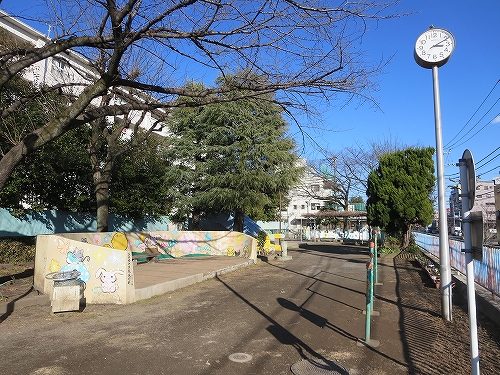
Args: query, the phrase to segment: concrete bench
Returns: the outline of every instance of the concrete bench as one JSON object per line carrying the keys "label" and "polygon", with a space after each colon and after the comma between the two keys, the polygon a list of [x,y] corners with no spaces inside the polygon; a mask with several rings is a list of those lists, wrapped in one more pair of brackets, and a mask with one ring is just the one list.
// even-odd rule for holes
{"label": "concrete bench", "polygon": [[159,255],[163,255],[159,252],[158,252],[157,248],[146,248],[144,252],[136,253],[138,252],[133,252],[132,255],[132,259],[135,266],[139,263],[147,263],[152,261],[157,263]]}

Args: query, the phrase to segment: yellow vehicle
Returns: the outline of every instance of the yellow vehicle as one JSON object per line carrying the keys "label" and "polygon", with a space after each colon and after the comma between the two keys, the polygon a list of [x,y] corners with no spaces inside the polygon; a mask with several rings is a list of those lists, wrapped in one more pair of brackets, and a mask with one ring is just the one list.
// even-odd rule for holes
{"label": "yellow vehicle", "polygon": [[269,253],[276,252],[281,252],[281,246],[278,242],[285,236],[281,234],[275,234],[273,235],[274,239],[274,244],[271,240],[271,238],[268,234],[262,247],[263,254],[261,255],[268,255]]}

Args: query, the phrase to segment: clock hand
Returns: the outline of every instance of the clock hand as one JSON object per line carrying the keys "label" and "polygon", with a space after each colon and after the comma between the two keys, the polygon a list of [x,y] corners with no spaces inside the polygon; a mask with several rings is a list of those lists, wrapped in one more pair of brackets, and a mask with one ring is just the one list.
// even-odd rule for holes
{"label": "clock hand", "polygon": [[430,48],[437,47],[442,47],[441,43],[442,43],[448,39],[450,38],[448,37],[446,37],[446,38],[430,47]]}

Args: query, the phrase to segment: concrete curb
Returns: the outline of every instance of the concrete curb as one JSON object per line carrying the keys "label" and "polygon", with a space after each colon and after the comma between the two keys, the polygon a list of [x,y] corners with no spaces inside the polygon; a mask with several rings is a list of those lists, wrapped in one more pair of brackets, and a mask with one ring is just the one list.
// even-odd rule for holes
{"label": "concrete curb", "polygon": [[11,313],[15,310],[18,310],[22,308],[37,305],[41,305],[50,304],[50,299],[48,295],[41,294],[36,296],[23,297],[13,301],[5,302],[0,303],[0,315]]}
{"label": "concrete curb", "polygon": [[135,294],[136,302],[142,300],[174,291],[203,281],[211,278],[215,278],[217,275],[221,275],[256,263],[253,259],[248,261],[237,265],[226,267],[221,269],[193,275],[169,281],[159,284],[149,286],[135,290]]}
{"label": "concrete curb", "polygon": [[[496,324],[500,326],[500,301],[494,298],[494,294],[490,291],[477,283],[475,284],[476,309],[485,315]],[[467,299],[467,280],[465,275],[453,268],[451,272],[452,279],[455,283],[455,289]],[[425,255],[439,263],[439,258],[430,253],[426,253]]]}

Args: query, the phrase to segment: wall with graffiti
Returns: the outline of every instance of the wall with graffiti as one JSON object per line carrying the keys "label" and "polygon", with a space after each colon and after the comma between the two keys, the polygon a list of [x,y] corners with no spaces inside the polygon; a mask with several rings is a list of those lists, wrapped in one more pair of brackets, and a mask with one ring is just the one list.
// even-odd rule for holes
{"label": "wall with graffiti", "polygon": [[56,235],[37,235],[34,287],[52,297],[53,281],[50,275],[58,275],[67,271],[79,271],[78,281],[84,284],[84,296],[86,304],[98,304],[113,303],[122,304],[135,302],[134,273],[133,255],[136,258],[148,250],[159,253],[158,259],[174,258],[209,255],[242,257],[256,260],[256,240],[252,237],[238,232],[220,231],[179,231],[165,232],[117,232],[95,233],[68,233]]}
{"label": "wall with graffiti", "polygon": [[[474,276],[475,282],[481,285],[495,294],[500,296],[500,249],[493,247],[483,246],[482,251],[482,261],[474,260]],[[449,239],[450,255],[450,266],[460,271],[461,273],[466,274],[466,262],[465,253],[461,251],[464,246],[464,242],[456,239]],[[414,232],[416,244],[437,257],[440,257],[439,244],[439,237],[416,232]]]}

